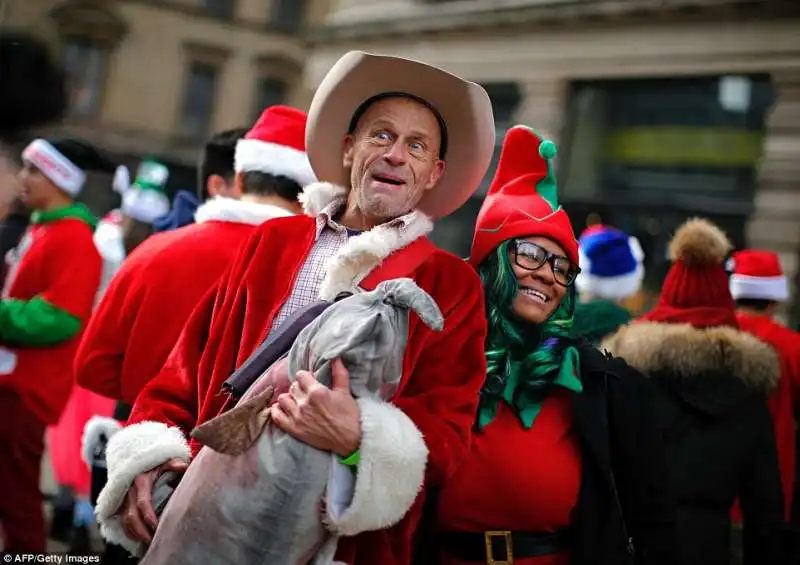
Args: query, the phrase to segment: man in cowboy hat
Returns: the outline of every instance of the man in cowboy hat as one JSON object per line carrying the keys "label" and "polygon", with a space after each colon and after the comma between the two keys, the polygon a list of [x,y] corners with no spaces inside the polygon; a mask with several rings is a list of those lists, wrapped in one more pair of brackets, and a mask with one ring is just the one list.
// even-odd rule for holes
{"label": "man in cowboy hat", "polygon": [[299,373],[293,393],[281,395],[270,411],[276,424],[295,438],[333,455],[335,462],[324,518],[335,535],[342,536],[336,559],[348,564],[408,564],[411,559],[411,539],[422,510],[422,487],[440,486],[453,472],[467,448],[485,368],[483,345],[486,332],[481,285],[476,275],[460,258],[438,249],[426,237],[434,219],[448,215],[462,205],[476,189],[488,167],[494,147],[495,133],[490,101],[482,87],[417,61],[350,51],[337,62],[321,83],[310,106],[306,145],[312,168],[321,182],[306,187],[301,197],[307,215],[265,223],[251,238],[220,283],[196,309],[165,367],[137,399],[127,427],[114,435],[108,447],[109,482],[98,501],[98,516],[104,536],[139,553],[157,523],[150,498],[155,478],[166,470],[181,471],[201,446],[185,437],[195,426],[219,414],[226,407],[222,384],[285,319],[316,299],[333,300],[340,292],[374,288],[382,280],[409,276],[436,301],[445,318],[443,332],[431,332],[415,316],[411,321],[402,377],[391,403],[351,398],[345,365],[335,363],[331,390],[321,385],[309,374]]}

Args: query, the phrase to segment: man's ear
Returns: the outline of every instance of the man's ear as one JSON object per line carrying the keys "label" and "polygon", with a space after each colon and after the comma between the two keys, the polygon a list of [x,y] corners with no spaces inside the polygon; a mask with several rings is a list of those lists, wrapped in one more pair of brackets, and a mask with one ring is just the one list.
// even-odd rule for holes
{"label": "man's ear", "polygon": [[430,190],[434,188],[438,183],[445,170],[445,161],[441,159],[437,159],[435,163],[430,176],[430,180],[427,187],[426,185],[426,190]]}
{"label": "man's ear", "polygon": [[351,134],[345,134],[343,141],[343,167],[347,169],[352,167],[353,163],[353,158],[355,143],[355,137]]}

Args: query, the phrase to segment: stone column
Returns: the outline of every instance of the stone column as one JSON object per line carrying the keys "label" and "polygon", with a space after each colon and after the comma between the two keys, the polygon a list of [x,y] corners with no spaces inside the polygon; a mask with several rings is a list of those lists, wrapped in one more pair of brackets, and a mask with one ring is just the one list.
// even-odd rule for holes
{"label": "stone column", "polygon": [[[764,150],[758,173],[758,178],[754,202],[755,209],[747,224],[747,242],[750,247],[769,249],[779,253],[786,274],[790,281],[790,290],[793,296],[780,314],[784,321],[788,321],[790,311],[798,311],[797,279],[800,274],[800,145],[800,69],[774,73],[772,78],[776,94],[776,100],[768,119]],[[796,324],[799,320],[796,313],[791,321]]]}
{"label": "stone column", "polygon": [[521,102],[515,117],[516,123],[524,124],[532,127],[545,136],[558,144],[561,140],[562,128],[564,123],[569,87],[567,81],[560,77],[545,77],[547,78],[525,80],[519,83],[522,95]]}

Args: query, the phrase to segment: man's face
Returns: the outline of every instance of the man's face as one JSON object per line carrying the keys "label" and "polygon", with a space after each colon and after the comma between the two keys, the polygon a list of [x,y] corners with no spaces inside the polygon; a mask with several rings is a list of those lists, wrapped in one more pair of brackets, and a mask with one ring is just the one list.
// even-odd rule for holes
{"label": "man's face", "polygon": [[344,142],[343,165],[350,170],[351,190],[348,199],[348,205],[356,208],[373,223],[378,224],[403,215],[414,209],[426,191],[433,189],[444,171],[444,162],[439,157],[441,134],[437,119],[430,110],[414,100],[399,97],[381,100],[370,106],[359,121],[354,134],[345,136]]}
{"label": "man's face", "polygon": [[37,168],[30,164],[26,163],[20,171],[18,177],[22,185],[21,197],[26,206],[32,210],[43,209],[49,204],[54,195],[59,189]]}

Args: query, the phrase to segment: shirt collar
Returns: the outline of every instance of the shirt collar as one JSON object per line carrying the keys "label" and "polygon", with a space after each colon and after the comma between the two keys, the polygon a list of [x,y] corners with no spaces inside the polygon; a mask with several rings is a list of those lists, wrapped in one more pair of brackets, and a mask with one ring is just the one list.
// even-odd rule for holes
{"label": "shirt collar", "polygon": [[[330,203],[320,212],[316,219],[317,225],[317,234],[318,236],[326,227],[335,231],[342,232],[346,232],[347,228],[338,223],[333,219],[344,206],[346,202],[343,200],[339,200]],[[391,220],[381,225],[384,225],[402,230],[408,227],[413,221],[419,213],[416,209],[404,215]]]}

